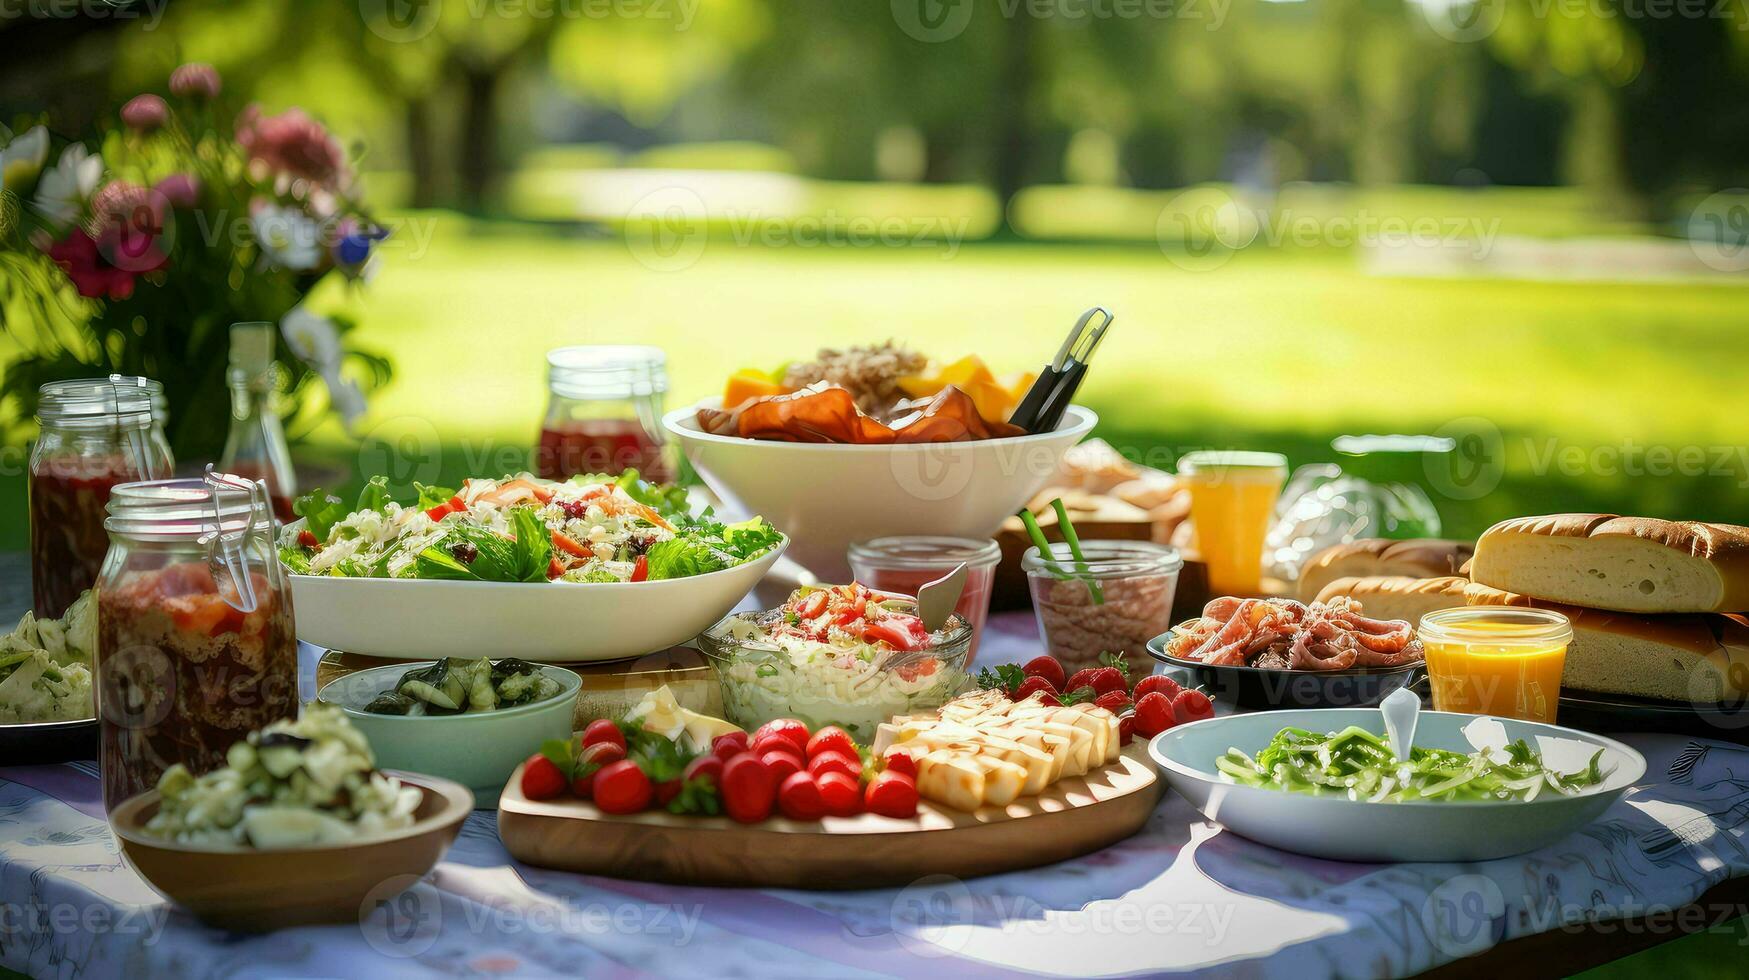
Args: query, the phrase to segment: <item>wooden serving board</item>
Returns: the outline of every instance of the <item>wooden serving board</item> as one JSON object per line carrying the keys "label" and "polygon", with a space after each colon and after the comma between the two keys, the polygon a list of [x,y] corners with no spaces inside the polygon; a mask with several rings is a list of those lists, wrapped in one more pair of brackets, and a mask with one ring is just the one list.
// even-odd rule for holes
{"label": "wooden serving board", "polygon": [[895,819],[869,814],[804,823],[776,817],[752,826],[721,817],[680,816],[657,810],[629,816],[605,815],[591,803],[566,797],[544,802],[529,801],[520,791],[520,768],[513,774],[499,801],[498,824],[503,843],[515,858],[531,865],[620,878],[682,884],[843,890],[906,885],[930,873],[972,877],[1054,863],[1100,849],[1137,833],[1153,812],[1167,787],[1147,758],[1145,741],[1138,739],[1125,749],[1119,760],[1084,776],[1061,780],[1036,797],[1021,797],[1006,808],[986,807],[968,814],[923,802],[915,819]]}

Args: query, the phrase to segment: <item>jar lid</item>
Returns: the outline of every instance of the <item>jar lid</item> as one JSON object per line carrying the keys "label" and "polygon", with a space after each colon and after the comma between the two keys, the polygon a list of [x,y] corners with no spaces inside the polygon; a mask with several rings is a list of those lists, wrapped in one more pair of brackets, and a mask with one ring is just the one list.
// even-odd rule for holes
{"label": "jar lid", "polygon": [[667,388],[665,353],[658,347],[637,345],[581,345],[557,348],[547,353],[549,390],[554,394],[575,399],[602,399],[652,395],[665,392]]}
{"label": "jar lid", "polygon": [[105,529],[124,536],[160,540],[196,540],[209,533],[238,534],[250,530],[272,530],[271,509],[257,507],[249,490],[250,481],[222,474],[211,474],[215,480],[236,482],[216,485],[204,477],[143,481],[120,484],[111,489]]}
{"label": "jar lid", "polygon": [[853,543],[848,548],[849,560],[884,569],[940,569],[948,572],[962,562],[979,568],[997,564],[1001,557],[1000,547],[994,539],[922,535],[901,535],[884,537]]}
{"label": "jar lid", "polygon": [[1084,561],[1077,560],[1066,542],[1055,542],[1051,544],[1049,557],[1042,555],[1036,546],[1028,549],[1022,556],[1022,568],[1029,572],[1044,570],[1050,574],[1060,576],[1091,575],[1097,578],[1117,578],[1141,575],[1176,574],[1183,564],[1179,550],[1171,546],[1148,541],[1114,540],[1084,540],[1080,542]]}
{"label": "jar lid", "polygon": [[119,425],[149,425],[153,419],[155,407],[163,403],[163,388],[159,382],[143,377],[114,374],[105,378],[77,379],[44,383],[39,389],[37,415],[38,423],[46,426],[79,427],[105,427]]}
{"label": "jar lid", "polygon": [[1270,472],[1287,469],[1287,458],[1279,453],[1254,451],[1226,450],[1204,450],[1187,453],[1179,458],[1177,468],[1180,475],[1191,475],[1201,472],[1221,472],[1236,475],[1232,471],[1260,470]]}
{"label": "jar lid", "polygon": [[1570,619],[1559,611],[1539,608],[1499,605],[1450,607],[1425,614],[1418,623],[1418,636],[1424,641],[1470,643],[1492,647],[1511,648],[1568,644],[1573,636]]}

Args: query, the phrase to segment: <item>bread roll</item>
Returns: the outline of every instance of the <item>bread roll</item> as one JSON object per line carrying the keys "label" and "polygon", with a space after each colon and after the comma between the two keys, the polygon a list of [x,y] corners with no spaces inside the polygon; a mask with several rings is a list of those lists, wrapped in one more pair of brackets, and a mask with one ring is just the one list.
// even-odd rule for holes
{"label": "bread roll", "polygon": [[1465,592],[1468,605],[1519,605],[1557,610],[1571,619],[1575,635],[1566,655],[1562,681],[1563,689],[1645,697],[1683,703],[1710,703],[1733,700],[1749,692],[1749,622],[1732,615],[1642,615],[1583,608],[1535,599],[1473,583]]}
{"label": "bread roll", "polygon": [[1565,514],[1509,520],[1491,527],[1479,540],[1471,568],[1472,579],[1483,585],[1544,600],[1589,608],[1645,613],[1749,612],[1749,527],[1591,514]]}
{"label": "bread roll", "polygon": [[1438,539],[1391,540],[1374,538],[1331,546],[1313,555],[1301,571],[1298,591],[1301,598],[1307,600],[1314,598],[1332,581],[1346,577],[1402,576],[1417,578],[1450,576],[1455,574],[1474,549],[1466,542]]}
{"label": "bread roll", "polygon": [[1462,577],[1452,576],[1421,578],[1402,576],[1373,576],[1369,577],[1344,577],[1329,583],[1315,596],[1318,601],[1327,601],[1338,596],[1349,596],[1359,601],[1364,615],[1373,619],[1402,620],[1418,625],[1421,616],[1436,610],[1466,605],[1465,589],[1472,583]]}

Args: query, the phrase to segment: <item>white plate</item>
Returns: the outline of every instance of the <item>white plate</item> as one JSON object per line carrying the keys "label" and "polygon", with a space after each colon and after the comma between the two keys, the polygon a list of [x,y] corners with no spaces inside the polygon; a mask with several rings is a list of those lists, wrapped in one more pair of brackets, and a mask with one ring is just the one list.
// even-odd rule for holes
{"label": "white plate", "polygon": [[554,663],[605,661],[639,656],[684,643],[721,619],[755,586],[789,543],[788,537],[763,557],[729,569],[685,578],[629,583],[507,583],[290,575],[298,638],[320,647],[389,658],[427,660],[445,657],[510,657]]}
{"label": "white plate", "polygon": [[1169,729],[1150,742],[1149,753],[1171,784],[1208,818],[1249,839],[1284,850],[1336,860],[1395,862],[1483,860],[1527,852],[1557,842],[1596,819],[1645,773],[1645,760],[1635,749],[1614,740],[1558,726],[1484,716],[1421,711],[1414,745],[1466,752],[1523,738],[1542,753],[1545,763],[1562,772],[1583,767],[1600,747],[1605,779],[1599,788],[1579,796],[1542,795],[1532,801],[1369,803],[1230,784],[1218,774],[1214,761],[1232,746],[1254,756],[1285,726],[1334,732],[1353,724],[1379,735],[1385,728],[1377,708],[1284,710],[1223,716]]}
{"label": "white plate", "polygon": [[845,549],[854,541],[890,535],[917,534],[981,537],[993,535],[1004,521],[1030,499],[1056,471],[1064,453],[1094,429],[1098,416],[1084,407],[1070,406],[1054,432],[978,441],[890,445],[858,445],[780,442],[710,434],[698,428],[697,409],[717,406],[719,398],[667,413],[663,425],[677,438],[690,462],[714,492],[743,514],[763,516],[798,541],[791,556],[826,581],[847,581],[850,573]]}

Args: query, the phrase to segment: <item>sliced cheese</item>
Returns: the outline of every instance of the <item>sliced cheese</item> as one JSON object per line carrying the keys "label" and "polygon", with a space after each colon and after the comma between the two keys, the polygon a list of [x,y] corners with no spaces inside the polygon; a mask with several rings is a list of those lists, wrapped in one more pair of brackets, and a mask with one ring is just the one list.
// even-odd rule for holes
{"label": "sliced cheese", "polygon": [[917,783],[919,794],[927,799],[961,811],[972,812],[982,805],[985,794],[985,770],[975,762],[976,757],[950,749],[940,749],[928,753],[917,759]]}

